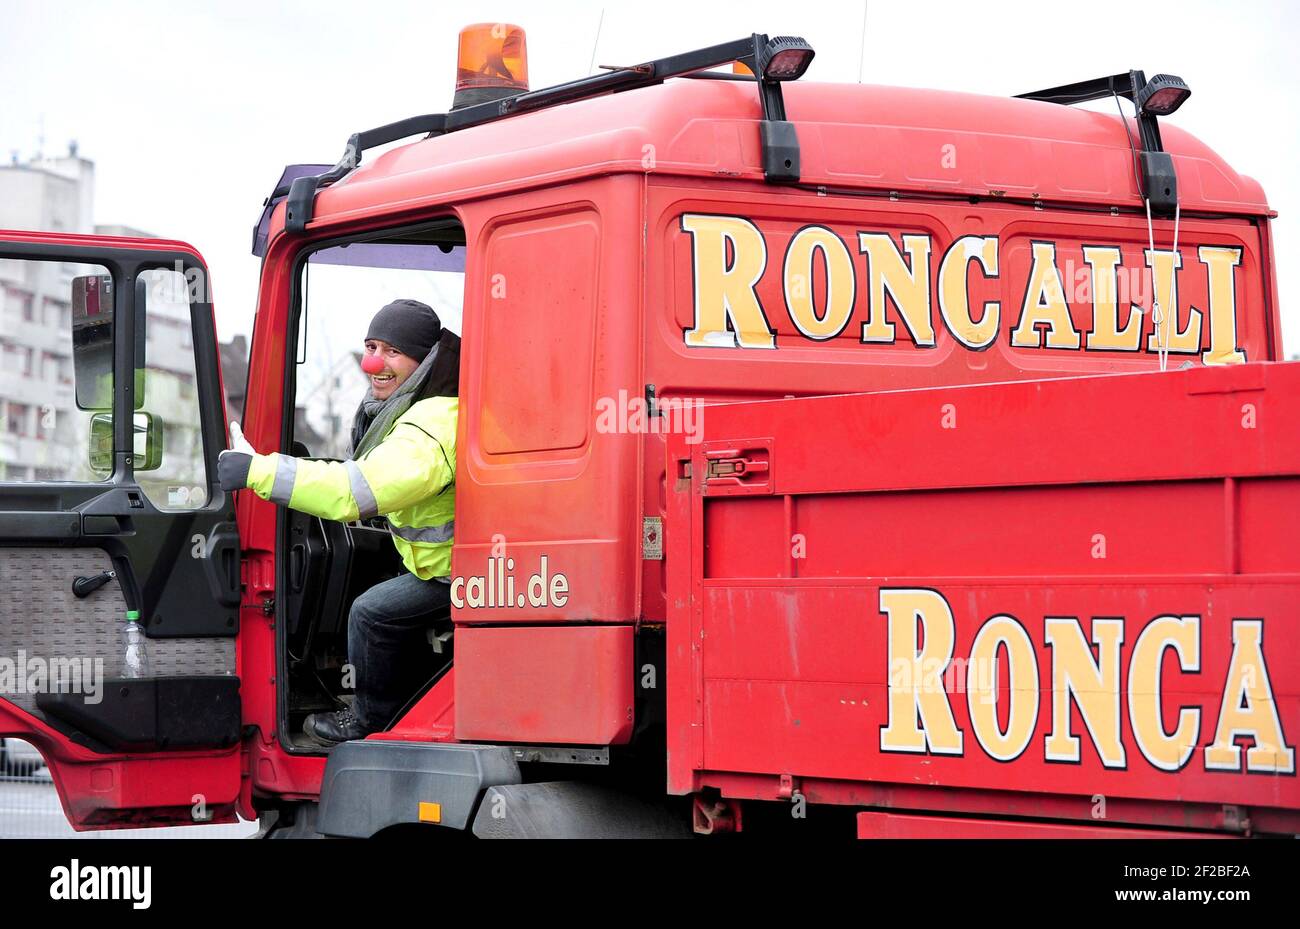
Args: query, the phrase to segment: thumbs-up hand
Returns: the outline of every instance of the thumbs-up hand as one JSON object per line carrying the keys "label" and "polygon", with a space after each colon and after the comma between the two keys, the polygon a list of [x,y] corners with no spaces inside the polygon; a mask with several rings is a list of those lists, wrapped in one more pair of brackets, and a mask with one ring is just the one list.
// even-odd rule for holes
{"label": "thumbs-up hand", "polygon": [[244,436],[238,422],[231,422],[230,427],[231,448],[221,451],[218,458],[218,479],[223,490],[230,491],[246,489],[252,457],[256,452]]}
{"label": "thumbs-up hand", "polygon": [[239,422],[231,422],[229,429],[231,440],[231,450],[251,455],[256,454],[255,450],[243,435]]}

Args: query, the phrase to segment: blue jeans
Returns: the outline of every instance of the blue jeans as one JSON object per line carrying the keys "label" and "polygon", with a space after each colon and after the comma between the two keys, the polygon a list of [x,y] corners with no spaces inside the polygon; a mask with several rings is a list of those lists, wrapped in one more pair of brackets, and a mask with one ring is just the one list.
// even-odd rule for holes
{"label": "blue jeans", "polygon": [[353,707],[356,717],[371,732],[387,728],[397,713],[428,679],[434,669],[432,651],[424,632],[436,619],[447,616],[450,605],[450,586],[438,580],[423,581],[408,572],[379,584],[357,597],[350,608],[348,630],[348,655],[355,672],[356,696]]}

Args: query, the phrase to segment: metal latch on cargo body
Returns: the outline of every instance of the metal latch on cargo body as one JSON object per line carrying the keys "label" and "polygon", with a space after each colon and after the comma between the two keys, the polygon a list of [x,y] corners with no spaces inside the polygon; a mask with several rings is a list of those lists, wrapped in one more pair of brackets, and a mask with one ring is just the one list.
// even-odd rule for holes
{"label": "metal latch on cargo body", "polygon": [[772,439],[764,439],[737,443],[706,443],[702,453],[704,461],[703,477],[703,489],[706,494],[722,494],[773,493],[772,476]]}
{"label": "metal latch on cargo body", "polygon": [[767,462],[739,456],[733,457],[729,456],[708,460],[707,465],[707,480],[712,480],[718,483],[739,483],[760,474],[766,474],[768,467]]}

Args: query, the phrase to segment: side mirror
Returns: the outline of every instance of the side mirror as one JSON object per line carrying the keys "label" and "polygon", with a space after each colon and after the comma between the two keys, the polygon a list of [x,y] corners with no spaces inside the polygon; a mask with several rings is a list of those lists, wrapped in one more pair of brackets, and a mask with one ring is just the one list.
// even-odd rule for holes
{"label": "side mirror", "polygon": [[[76,406],[82,410],[108,410],[112,408],[114,336],[114,283],[111,275],[80,275],[71,281],[71,320]],[[145,329],[147,289],[144,277],[136,281],[135,325],[135,409],[142,409],[145,399]]]}
{"label": "side mirror", "polygon": [[[81,410],[106,410],[112,407],[113,339],[114,300],[112,278],[108,275],[85,275],[72,279],[71,319],[76,405]],[[99,470],[111,470],[111,426],[110,422],[108,467]]]}
{"label": "side mirror", "polygon": [[[133,467],[136,472],[156,470],[161,466],[163,449],[162,422],[146,412],[136,412],[133,417]],[[101,472],[111,472],[113,465],[113,428],[112,413],[95,413],[90,420],[89,462],[92,469]]]}

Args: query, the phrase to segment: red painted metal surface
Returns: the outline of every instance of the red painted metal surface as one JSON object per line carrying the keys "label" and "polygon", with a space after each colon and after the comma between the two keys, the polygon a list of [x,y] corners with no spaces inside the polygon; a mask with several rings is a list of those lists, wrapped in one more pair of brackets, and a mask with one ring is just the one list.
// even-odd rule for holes
{"label": "red painted metal surface", "polygon": [[1085,839],[1200,838],[1223,838],[1215,833],[1181,832],[1057,823],[1040,823],[1009,820],[983,820],[938,816],[873,812],[857,813],[858,839],[988,839],[993,838],[1016,839]]}
{"label": "red painted metal surface", "polygon": [[583,627],[462,627],[456,632],[455,731],[459,740],[604,745],[626,742],[633,726],[633,631],[631,626],[591,626]]}
{"label": "red painted metal surface", "polygon": [[99,754],[69,741],[65,736],[6,700],[0,700],[0,733],[19,736],[39,749],[50,771],[68,822],[77,830],[187,824],[193,822],[192,811],[200,794],[213,822],[235,822],[241,777],[241,751],[234,747],[218,752],[184,751]]}
{"label": "red painted metal surface", "polygon": [[455,702],[455,668],[448,670],[426,694],[389,730],[373,734],[369,738],[387,741],[453,741]]}
{"label": "red painted metal surface", "polygon": [[[1300,365],[1266,365],[714,406],[698,446],[673,438],[669,472],[691,474],[674,482],[669,532],[669,758],[673,791],[717,785],[729,773],[770,776],[775,792],[781,774],[848,784],[938,788],[935,795],[1004,789],[1077,798],[1073,815],[1083,819],[1087,797],[1259,808],[1282,830],[1300,827],[1300,789],[1294,771],[1294,733],[1300,732],[1300,557],[1291,543],[1300,496]],[[904,751],[886,738],[893,692],[907,690],[890,653],[888,591],[923,589],[952,615],[952,651],[934,682],[963,740],[955,752],[940,744]],[[1062,637],[1047,645],[1047,620],[1069,617],[1093,635],[1100,620],[1121,623],[1115,706],[1093,707],[1090,723],[1074,699],[1068,705],[1069,730],[1078,740],[1077,759],[1048,761],[1047,736],[1055,726],[1053,694],[1065,687],[1053,664]],[[1229,770],[1211,763],[1206,751],[1235,692],[1229,685],[1237,644],[1260,631],[1267,685],[1251,695],[1276,707],[1286,751],[1256,760],[1259,771]],[[977,731],[972,642],[989,619],[1003,614],[1023,630],[1034,677],[1012,675],[1004,652],[994,651],[995,722]],[[742,445],[763,432],[770,459],[770,484],[751,494],[717,493],[705,480],[711,445]],[[1194,653],[1160,652],[1157,674],[1133,656],[1142,632],[1160,616],[1195,617]],[[1196,714],[1195,734],[1176,770],[1162,770],[1134,732],[1143,721],[1148,741],[1174,733],[1184,713]],[[1009,732],[1012,704],[1035,719],[1013,758],[986,747],[991,725]],[[1123,756],[1103,761],[1093,733],[1096,718],[1114,716]],[[930,613],[915,647],[944,630]],[[1135,683],[1144,679],[1158,685],[1155,710]],[[1160,734],[1146,720],[1157,712]]]}
{"label": "red painted metal surface", "polygon": [[[1045,211],[1013,206],[898,203],[831,196],[806,198],[732,186],[652,182],[649,189],[650,235],[645,307],[645,382],[656,385],[659,398],[699,400],[708,403],[927,387],[1091,374],[1158,370],[1158,355],[1147,350],[1154,327],[1149,313],[1134,324],[1131,303],[1149,306],[1150,282],[1144,259],[1147,236],[1145,218]],[[761,234],[767,258],[754,290],[773,338],[772,350],[686,346],[682,335],[692,324],[699,285],[689,235],[680,230],[682,215],[690,213],[732,217],[752,223]],[[1197,257],[1199,245],[1230,245],[1241,250],[1241,266],[1234,270],[1238,346],[1249,361],[1277,359],[1276,315],[1266,309],[1270,286],[1256,225],[1241,221],[1216,220],[1184,225],[1180,233],[1182,267],[1177,275],[1179,328],[1190,327],[1193,312],[1204,314],[1209,304],[1209,276]],[[924,319],[933,330],[933,346],[921,346],[890,303],[886,316],[896,332],[892,344],[862,343],[861,330],[871,311],[866,260],[855,252],[858,231],[886,230],[898,246],[901,234],[924,236],[929,245],[930,308]],[[800,334],[787,307],[783,259],[796,232],[820,223],[843,242],[854,263],[852,312],[838,337],[817,341]],[[945,325],[939,306],[941,260],[958,237],[975,233],[998,239],[998,275],[984,276],[974,263],[968,277],[968,300],[972,309],[994,302],[1001,308],[997,338],[981,351],[961,346]],[[1053,241],[1073,328],[1078,332],[1078,349],[1031,348],[1012,345],[1010,337],[1025,303],[1033,240]],[[1083,247],[1119,249],[1117,326],[1134,326],[1143,351],[1100,351],[1094,344],[1094,289]],[[642,490],[647,514],[665,515],[663,436],[647,435]],[[654,620],[665,616],[665,582],[659,562],[643,565],[643,616]],[[1167,248],[1173,236],[1172,222],[1156,220],[1156,236]],[[825,271],[815,269],[813,287],[824,307]],[[1171,366],[1202,363],[1201,355],[1173,354]],[[1208,349],[1211,334],[1203,316],[1198,348]]]}
{"label": "red painted metal surface", "polygon": [[566,185],[466,206],[460,213],[469,245],[466,270],[458,454],[456,539],[452,566],[461,583],[453,588],[453,618],[457,624],[628,623],[638,612],[634,569],[639,563],[639,434],[597,431],[595,417],[598,400],[631,388],[638,378],[639,239],[625,234],[639,207],[640,179],[620,177]]}
{"label": "red painted metal surface", "polygon": [[[800,81],[783,86],[787,112],[799,129],[802,179],[810,183],[875,189],[1021,197],[1073,203],[1118,203],[1140,207],[1128,138],[1116,115],[1031,101],[935,90]],[[429,205],[453,194],[457,199],[542,186],[600,174],[624,173],[699,178],[717,186],[720,177],[762,181],[757,125],[762,113],[753,84],[672,78],[663,85],[570,103],[389,150],[366,162],[352,176],[318,195],[318,223],[322,225]],[[1179,129],[1176,119],[1160,123],[1165,148],[1174,155],[1184,209],[1261,215],[1268,210],[1259,183],[1238,173],[1201,141]],[[943,164],[944,145],[954,145],[956,157]]]}
{"label": "red painted metal surface", "polygon": [[[1185,802],[1175,793],[1161,800],[1127,798],[1102,794],[1044,794],[1019,790],[1011,778],[988,788],[939,788],[923,783],[860,782],[811,777],[792,778],[805,802],[906,812],[926,811],[930,814],[948,814],[981,819],[1015,818],[1093,822],[1103,818],[1106,823],[1166,830],[1188,829],[1211,832],[1295,833],[1296,827],[1294,812],[1280,810]],[[781,796],[781,778],[770,774],[743,774],[713,771],[706,773],[709,784],[730,799],[791,802],[791,796]]]}

